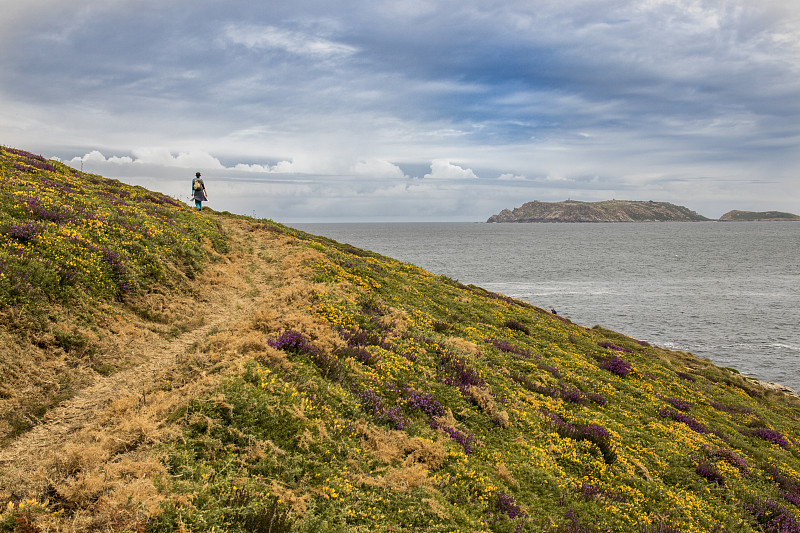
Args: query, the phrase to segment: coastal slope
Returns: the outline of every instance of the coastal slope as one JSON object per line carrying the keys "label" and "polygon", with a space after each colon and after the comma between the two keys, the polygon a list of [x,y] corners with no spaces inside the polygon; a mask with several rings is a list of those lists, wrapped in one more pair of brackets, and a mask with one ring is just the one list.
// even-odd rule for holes
{"label": "coastal slope", "polygon": [[0,533],[49,531],[170,532],[176,531],[285,532],[660,533],[730,531],[752,533],[800,531],[800,406],[794,396],[690,354],[666,349],[599,326],[584,327],[529,303],[423,270],[416,266],[267,220],[192,208],[161,194],[69,168],[25,151],[2,148],[0,152],[0,519]]}
{"label": "coastal slope", "polygon": [[496,223],[565,222],[652,222],[675,221],[705,221],[710,220],[685,207],[665,202],[612,200],[597,202],[584,202],[568,200],[563,202],[545,202],[535,201],[526,203],[512,210],[505,209],[489,218],[487,222]]}

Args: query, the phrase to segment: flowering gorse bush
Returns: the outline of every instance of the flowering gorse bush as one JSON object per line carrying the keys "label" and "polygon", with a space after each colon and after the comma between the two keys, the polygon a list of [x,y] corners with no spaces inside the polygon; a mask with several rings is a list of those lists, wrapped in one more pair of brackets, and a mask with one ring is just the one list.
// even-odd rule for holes
{"label": "flowering gorse bush", "polygon": [[[309,301],[283,301],[282,291],[263,291],[259,297],[278,317],[269,324],[269,345],[288,353],[255,355],[244,378],[233,368],[217,390],[173,416],[183,434],[165,447],[164,513],[140,529],[160,533],[179,530],[247,530],[247,517],[261,504],[242,497],[242,484],[253,494],[290,500],[297,531],[492,531],[496,533],[612,532],[741,531],[764,529],[743,505],[755,496],[783,497],[789,511],[796,492],[790,483],[776,485],[763,465],[771,461],[789,481],[800,469],[793,445],[788,450],[738,433],[754,418],[780,429],[790,443],[797,440],[799,425],[790,406],[748,396],[723,378],[724,372],[689,355],[636,344],[610,332],[580,327],[515,301],[467,288],[408,264],[366,253],[289,229],[267,237],[279,241],[282,251],[312,262],[313,273],[300,272],[291,282],[308,289]],[[210,361],[231,361],[234,368],[247,352],[215,338],[199,347]],[[598,360],[618,355],[623,376],[634,372],[643,379],[620,379],[599,367]],[[70,223],[73,210],[43,203],[45,208],[68,215],[62,222],[27,218],[43,227]],[[711,401],[748,406],[754,415],[723,412],[708,406]],[[135,198],[110,195],[109,205],[130,210]],[[703,368],[695,381],[678,378],[675,368]],[[631,356],[597,346],[604,341],[633,347]],[[501,325],[510,315],[529,328],[529,335]],[[682,426],[691,423],[721,431],[694,432]],[[255,241],[240,249],[268,250],[268,243]],[[687,399],[694,418],[681,411],[681,403],[668,399]],[[247,338],[259,342],[265,329],[258,326]],[[288,317],[308,312],[313,315],[287,325]],[[139,279],[130,263],[123,262],[126,275]],[[239,332],[250,324],[246,318],[230,330]],[[652,415],[667,407],[670,414],[661,420]],[[721,450],[723,430],[732,436]],[[300,332],[314,331],[313,340]]]}
{"label": "flowering gorse bush", "polygon": [[531,392],[535,392],[544,396],[557,397],[560,395],[561,389],[557,387],[544,385],[540,383],[531,381],[527,376],[512,371],[510,374],[511,378]]}

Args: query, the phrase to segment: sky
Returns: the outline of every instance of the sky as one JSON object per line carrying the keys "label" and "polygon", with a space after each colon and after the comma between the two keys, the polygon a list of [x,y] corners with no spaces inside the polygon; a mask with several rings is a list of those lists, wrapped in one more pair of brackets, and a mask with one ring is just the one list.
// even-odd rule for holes
{"label": "sky", "polygon": [[532,201],[650,200],[677,203],[714,219],[731,210],[800,212],[800,2],[791,0],[301,0],[0,0],[0,144],[59,159],[74,167],[188,200],[195,171],[203,172],[211,208],[287,222],[423,221],[485,221],[491,214]]}

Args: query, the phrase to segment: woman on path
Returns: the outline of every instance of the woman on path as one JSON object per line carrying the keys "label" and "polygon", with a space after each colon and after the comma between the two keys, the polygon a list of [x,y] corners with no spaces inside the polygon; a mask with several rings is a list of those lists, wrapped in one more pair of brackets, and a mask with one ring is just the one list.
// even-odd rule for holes
{"label": "woman on path", "polygon": [[208,200],[206,191],[204,183],[201,177],[201,173],[197,172],[192,184],[192,193],[195,204],[198,211],[202,211],[202,202]]}

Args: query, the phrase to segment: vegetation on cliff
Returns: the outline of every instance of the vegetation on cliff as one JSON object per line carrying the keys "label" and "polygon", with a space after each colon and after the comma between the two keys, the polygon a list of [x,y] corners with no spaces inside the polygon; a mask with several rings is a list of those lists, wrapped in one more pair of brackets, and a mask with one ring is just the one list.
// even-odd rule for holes
{"label": "vegetation on cliff", "polygon": [[710,220],[685,207],[665,202],[615,200],[596,202],[583,202],[569,200],[562,202],[548,202],[532,201],[512,210],[505,209],[489,218],[487,222],[628,222],[683,221],[705,221]]}
{"label": "vegetation on cliff", "polygon": [[[800,531],[800,409],[794,399],[764,390],[757,382],[686,353],[666,350],[600,327],[584,328],[527,303],[427,272],[418,267],[271,222],[204,210],[202,215],[165,197],[4,148],[2,154],[0,336],[16,348],[0,350],[3,378],[0,406],[8,413],[26,412],[18,423],[4,426],[0,462],[1,531],[323,531],[540,532],[759,532]],[[157,265],[148,254],[164,254]]]}
{"label": "vegetation on cliff", "polygon": [[800,220],[800,216],[791,213],[775,211],[756,212],[733,210],[724,214],[719,220],[722,221],[779,221]]}

